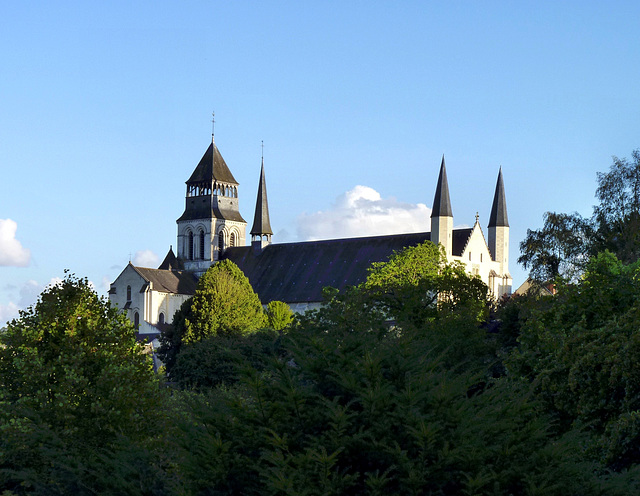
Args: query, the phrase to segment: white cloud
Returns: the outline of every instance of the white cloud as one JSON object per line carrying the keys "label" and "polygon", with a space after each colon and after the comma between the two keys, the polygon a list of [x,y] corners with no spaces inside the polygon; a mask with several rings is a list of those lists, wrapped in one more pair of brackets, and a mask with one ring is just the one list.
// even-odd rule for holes
{"label": "white cloud", "polygon": [[24,248],[21,244],[15,237],[17,229],[17,223],[10,219],[0,219],[0,266],[14,266],[23,267],[29,264],[31,255],[29,250]]}
{"label": "white cloud", "polygon": [[153,268],[157,268],[160,261],[158,256],[153,251],[149,250],[141,250],[136,252],[134,256],[132,261],[133,265],[142,267]]}
{"label": "white cloud", "polygon": [[384,198],[375,190],[366,186],[358,185],[337,198],[335,203],[330,209],[309,214],[305,213],[299,216],[297,220],[297,231],[299,239],[310,240],[339,238],[430,231],[430,209],[424,204],[420,203],[416,204],[402,203],[393,198]]}
{"label": "white cloud", "polygon": [[10,302],[6,305],[0,305],[0,328],[4,327],[7,322],[13,319],[18,317],[19,313],[19,308],[14,302]]}

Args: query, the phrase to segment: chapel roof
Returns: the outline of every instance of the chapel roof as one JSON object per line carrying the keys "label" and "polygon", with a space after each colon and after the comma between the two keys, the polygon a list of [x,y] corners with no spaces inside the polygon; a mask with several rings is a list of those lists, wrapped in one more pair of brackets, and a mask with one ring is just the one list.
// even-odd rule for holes
{"label": "chapel roof", "polygon": [[213,140],[212,141],[190,178],[187,180],[187,184],[194,183],[217,181],[232,184],[238,185],[238,184],[219,151]]}
{"label": "chapel roof", "polygon": [[193,273],[180,270],[170,270],[154,269],[132,266],[145,281],[152,284],[155,291],[178,294],[194,294],[197,284],[197,278]]}
{"label": "chapel roof", "polygon": [[[263,303],[277,300],[293,303],[322,301],[322,288],[329,286],[342,290],[348,286],[354,286],[363,282],[366,278],[368,269],[373,262],[386,261],[395,252],[430,240],[430,232],[302,242],[275,244],[268,245],[258,252],[249,246],[227,248],[222,258],[231,260],[242,270]],[[472,229],[453,230],[453,255],[460,256]]]}

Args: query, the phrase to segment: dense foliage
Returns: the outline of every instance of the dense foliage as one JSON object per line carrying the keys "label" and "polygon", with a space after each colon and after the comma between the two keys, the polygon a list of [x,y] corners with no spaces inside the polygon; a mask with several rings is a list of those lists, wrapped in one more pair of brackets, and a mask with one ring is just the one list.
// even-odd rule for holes
{"label": "dense foliage", "polygon": [[509,357],[508,366],[513,374],[527,379],[535,384],[542,398],[562,429],[586,429],[593,435],[588,446],[607,466],[618,469],[640,463],[640,327],[640,263],[625,265],[609,252],[603,252],[589,261],[581,283],[560,285],[556,296],[539,303],[522,321],[518,349]]}
{"label": "dense foliage", "polygon": [[[340,292],[327,288],[325,307],[296,317],[285,330],[257,329],[257,320],[243,320],[245,326],[191,328],[196,339],[173,349],[172,389],[159,389],[146,358],[134,340],[132,325],[95,295],[86,281],[69,277],[43,294],[38,304],[8,326],[0,351],[0,494],[16,494],[347,495],[351,494],[472,495],[627,495],[640,493],[640,263],[627,264],[606,251],[588,262],[583,277],[572,284],[559,282],[557,297],[523,296],[501,303],[497,321],[491,321],[486,286],[456,265],[447,264],[435,245],[423,245],[396,253],[387,263],[374,265],[363,285]],[[181,332],[207,312],[203,287],[200,306],[184,305],[176,321]]]}
{"label": "dense foliage", "polygon": [[234,335],[251,333],[264,325],[264,314],[260,301],[243,272],[231,261],[223,260],[210,267],[199,280],[194,296],[183,303],[180,309],[174,316],[172,325],[168,331],[164,332],[161,338],[162,345],[159,351],[159,356],[165,364],[167,371],[171,373],[182,347],[219,335]]}
{"label": "dense foliage", "polygon": [[95,490],[108,491],[118,476],[129,482],[119,490],[135,488],[145,476],[156,471],[146,452],[153,440],[143,425],[160,421],[159,414],[162,396],[148,356],[142,354],[129,321],[96,295],[86,280],[67,275],[63,281],[45,290],[34,307],[22,312],[19,318],[9,323],[5,332],[0,335],[0,490],[46,494],[88,494]]}

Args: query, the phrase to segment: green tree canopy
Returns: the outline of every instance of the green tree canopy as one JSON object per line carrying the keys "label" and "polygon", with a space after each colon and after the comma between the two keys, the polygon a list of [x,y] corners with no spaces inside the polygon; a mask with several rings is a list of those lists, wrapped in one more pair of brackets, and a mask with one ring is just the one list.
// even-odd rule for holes
{"label": "green tree canopy", "polygon": [[593,222],[595,227],[595,232],[592,251],[596,253],[607,249],[616,254],[619,259],[627,263],[637,261],[640,257],[640,148],[632,151],[632,162],[624,158],[613,157],[613,162],[608,172],[604,173],[598,173],[598,186],[596,192],[596,198],[600,201],[594,208]]}
{"label": "green tree canopy", "polygon": [[409,247],[394,253],[387,262],[373,263],[362,289],[369,296],[370,304],[376,305],[389,316],[393,317],[402,325],[419,325],[422,321],[465,306],[474,311],[479,319],[484,316],[488,301],[488,287],[479,278],[468,274],[462,264],[447,262],[444,252],[430,241],[413,247]]}
{"label": "green tree canopy", "polygon": [[[160,410],[160,389],[149,357],[142,354],[142,348],[135,340],[133,327],[124,315],[111,308],[107,301],[98,297],[86,280],[67,275],[63,281],[46,289],[34,306],[22,311],[19,318],[12,321],[0,336],[0,488],[24,491],[30,488],[48,494],[82,493],[91,492],[86,485],[97,484],[95,479],[109,480],[103,469],[114,468],[116,451],[122,449],[122,441],[126,438],[127,444],[141,443],[149,438],[149,431],[140,425],[158,423]],[[106,456],[111,461],[107,462],[100,456]]]}
{"label": "green tree canopy", "polygon": [[158,354],[165,364],[169,373],[173,366],[182,346],[192,344],[211,337],[222,335],[244,334],[253,332],[264,325],[264,314],[260,301],[243,272],[232,261],[224,260],[212,265],[199,280],[194,296],[184,303],[174,317],[172,327],[161,336],[162,345]]}
{"label": "green tree canopy", "polygon": [[544,226],[538,230],[528,229],[526,237],[520,244],[520,250],[521,254],[517,261],[526,269],[530,269],[530,277],[534,280],[542,283],[552,281],[559,276],[568,280],[575,280],[581,273],[588,259],[588,255],[593,237],[593,231],[588,220],[584,219],[577,213],[569,214],[546,212],[544,216]]}
{"label": "green tree canopy", "polygon": [[281,301],[272,301],[267,304],[266,312],[266,322],[269,327],[277,331],[285,330],[293,321],[293,313],[287,304]]}
{"label": "green tree canopy", "polygon": [[581,280],[575,284],[559,284],[556,297],[547,297],[521,322],[518,348],[513,351],[507,362],[511,375],[524,377],[536,384],[540,395],[563,429],[587,427],[594,437],[588,447],[608,465],[617,469],[640,463],[640,454],[637,449],[640,437],[640,368],[640,262],[626,265],[609,252],[601,252],[589,262]]}
{"label": "green tree canopy", "polygon": [[589,220],[576,213],[570,214],[548,212],[544,213],[544,226],[538,230],[528,230],[526,238],[520,243],[521,256],[517,259],[526,269],[530,269],[530,277],[539,282],[548,282],[559,276],[575,282],[584,269],[590,257],[607,250],[613,253],[621,260],[627,263],[634,262],[640,258],[640,149],[632,151],[632,161],[615,157],[608,172],[597,174],[597,187],[595,195],[598,201]]}

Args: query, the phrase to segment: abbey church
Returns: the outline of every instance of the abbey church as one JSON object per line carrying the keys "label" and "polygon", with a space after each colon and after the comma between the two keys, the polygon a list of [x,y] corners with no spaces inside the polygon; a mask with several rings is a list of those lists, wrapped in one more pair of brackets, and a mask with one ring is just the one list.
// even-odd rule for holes
{"label": "abbey church", "polygon": [[177,220],[177,254],[171,249],[158,269],[136,267],[130,263],[110,286],[109,297],[112,304],[125,311],[140,333],[153,340],[170,320],[183,302],[194,294],[199,276],[219,260],[228,259],[237,264],[247,277],[263,304],[276,300],[285,301],[296,313],[318,307],[322,301],[322,288],[329,286],[340,289],[364,282],[370,263],[386,260],[394,252],[429,240],[444,247],[448,260],[462,262],[470,273],[479,276],[489,287],[495,299],[511,292],[512,280],[508,270],[509,234],[506,199],[501,169],[498,176],[485,239],[477,214],[472,228],[453,229],[453,212],[450,199],[444,156],[441,162],[431,214],[431,232],[414,233],[291,243],[272,243],[272,229],[270,223],[264,165],[264,159],[261,167],[250,245],[246,241],[246,223],[239,210],[239,186],[212,138],[211,143],[186,183],[185,210]]}

